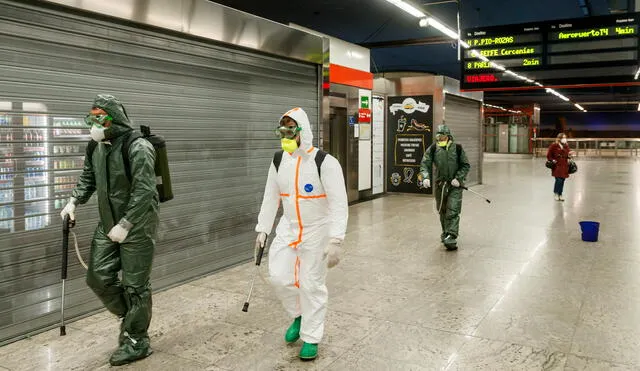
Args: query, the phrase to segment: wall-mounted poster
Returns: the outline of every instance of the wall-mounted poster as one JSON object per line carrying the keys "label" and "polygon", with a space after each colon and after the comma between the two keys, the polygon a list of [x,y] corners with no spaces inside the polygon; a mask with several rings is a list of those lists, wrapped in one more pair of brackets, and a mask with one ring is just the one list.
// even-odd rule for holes
{"label": "wall-mounted poster", "polygon": [[431,189],[426,189],[418,182],[417,177],[424,152],[431,145],[433,136],[433,97],[429,95],[423,96],[410,96],[388,97],[387,126],[388,137],[387,154],[387,192],[419,193],[431,194]]}

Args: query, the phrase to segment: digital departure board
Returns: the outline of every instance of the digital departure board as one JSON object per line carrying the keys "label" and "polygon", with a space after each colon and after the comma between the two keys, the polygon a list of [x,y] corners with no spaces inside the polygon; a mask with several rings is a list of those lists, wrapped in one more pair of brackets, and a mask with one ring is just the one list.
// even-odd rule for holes
{"label": "digital departure board", "polygon": [[[558,87],[599,85],[640,84],[640,80],[633,80],[639,67],[640,45],[639,40],[640,12],[622,14],[554,21],[462,30],[462,36],[471,48],[464,50],[461,66],[462,72],[461,90],[504,90],[529,87],[540,88],[516,76],[520,75],[540,83],[546,87]],[[505,72],[500,66],[510,70]]]}

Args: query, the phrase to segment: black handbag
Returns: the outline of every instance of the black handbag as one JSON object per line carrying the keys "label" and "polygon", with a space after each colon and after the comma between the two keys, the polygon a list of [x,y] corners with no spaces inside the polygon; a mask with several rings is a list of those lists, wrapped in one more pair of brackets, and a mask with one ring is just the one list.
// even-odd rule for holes
{"label": "black handbag", "polygon": [[578,168],[576,163],[572,160],[570,160],[569,163],[569,168],[568,170],[569,174],[573,174],[577,172]]}
{"label": "black handbag", "polygon": [[546,167],[553,170],[555,168],[556,164],[554,161],[547,160],[545,164]]}

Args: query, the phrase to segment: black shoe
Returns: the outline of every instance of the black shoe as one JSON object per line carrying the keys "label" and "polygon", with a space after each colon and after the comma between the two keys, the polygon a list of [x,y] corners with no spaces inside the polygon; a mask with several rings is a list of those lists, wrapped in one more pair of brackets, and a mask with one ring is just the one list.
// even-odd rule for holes
{"label": "black shoe", "polygon": [[445,247],[447,251],[454,251],[458,249],[458,246],[453,244],[446,244]]}

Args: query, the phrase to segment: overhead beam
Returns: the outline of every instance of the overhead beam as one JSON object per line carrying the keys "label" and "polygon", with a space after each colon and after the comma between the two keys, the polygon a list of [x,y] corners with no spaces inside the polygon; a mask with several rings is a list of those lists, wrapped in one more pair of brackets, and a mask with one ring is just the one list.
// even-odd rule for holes
{"label": "overhead beam", "polygon": [[636,105],[640,103],[639,101],[606,101],[592,102],[587,101],[583,102],[575,102],[582,105]]}
{"label": "overhead beam", "polygon": [[442,0],[444,1],[439,1],[424,3],[423,6],[439,5],[449,3],[458,3],[458,0]]}
{"label": "overhead beam", "polygon": [[401,40],[393,40],[387,41],[373,42],[359,43],[360,46],[365,47],[370,49],[379,48],[388,48],[397,47],[412,46],[421,45],[444,44],[452,44],[452,39],[448,37],[444,36],[432,36],[434,37],[429,37],[413,39]]}

